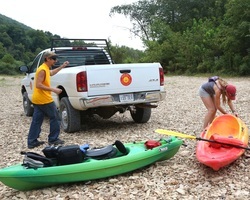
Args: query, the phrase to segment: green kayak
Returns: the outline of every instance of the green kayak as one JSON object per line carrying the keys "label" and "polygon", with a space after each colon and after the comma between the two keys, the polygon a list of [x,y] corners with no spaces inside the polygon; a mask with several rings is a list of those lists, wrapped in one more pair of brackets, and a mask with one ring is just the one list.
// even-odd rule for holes
{"label": "green kayak", "polygon": [[[157,141],[152,140],[136,142],[126,143],[123,144],[126,150],[126,153],[122,152],[116,147],[118,149],[115,154],[110,158],[101,159],[89,156],[87,157],[80,163],[64,165],[57,165],[48,167],[34,168],[28,168],[20,164],[15,165],[0,169],[0,181],[7,186],[19,190],[30,190],[66,183],[86,181],[104,178],[125,173],[147,166],[156,162],[169,159],[177,153],[182,144],[182,140],[180,140],[175,137],[169,137]],[[158,143],[158,145],[154,144]]]}

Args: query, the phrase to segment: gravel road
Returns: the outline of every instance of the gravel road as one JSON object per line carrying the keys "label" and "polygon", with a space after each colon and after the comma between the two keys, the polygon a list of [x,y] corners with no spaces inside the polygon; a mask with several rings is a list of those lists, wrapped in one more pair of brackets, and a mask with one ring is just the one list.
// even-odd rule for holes
{"label": "gravel road", "polygon": [[[13,199],[14,200],[20,199],[37,200],[43,199],[50,200],[92,199],[103,200],[128,200],[132,199],[163,200],[204,200],[208,199],[223,200],[229,200],[233,199],[240,200],[250,199],[250,158],[243,156],[231,165],[216,172],[198,162],[195,156],[196,140],[185,139],[186,147],[182,146],[177,154],[169,160],[160,162],[145,168],[130,173],[96,181],[84,182],[72,184],[67,184],[36,190],[24,192],[14,190],[0,183],[0,199],[5,200]],[[205,109],[197,93],[200,85],[208,79],[205,77],[165,76],[165,87],[167,92],[166,99],[162,102],[160,102],[158,107],[152,110],[152,115],[150,121],[145,124],[135,124],[132,120],[129,113],[115,115],[111,119],[105,120],[96,117],[91,121],[89,121],[82,131],[70,134],[62,132],[60,137],[66,141],[66,145],[73,144],[83,144],[87,143],[91,146],[104,146],[112,143],[117,139],[123,142],[127,142],[151,139],[158,139],[162,136],[153,131],[159,128],[176,131],[192,135],[199,136],[202,128],[202,123]],[[22,162],[23,157],[20,155],[20,151],[29,151],[26,144],[26,140],[31,118],[24,115],[22,104],[22,98],[20,90],[20,82],[22,77],[16,77],[0,76],[0,102],[1,106],[0,125],[0,153],[1,157],[0,168]],[[235,106],[240,118],[245,122],[248,128],[250,127],[250,78],[229,78],[227,81],[236,85],[238,91]],[[41,140],[46,140],[49,129],[49,125],[46,119],[42,128]],[[34,152],[40,153],[45,146],[31,150]]]}

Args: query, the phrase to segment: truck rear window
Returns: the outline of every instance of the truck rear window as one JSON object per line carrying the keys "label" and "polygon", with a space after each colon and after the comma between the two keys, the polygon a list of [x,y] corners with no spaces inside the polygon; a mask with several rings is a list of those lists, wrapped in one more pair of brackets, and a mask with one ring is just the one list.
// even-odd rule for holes
{"label": "truck rear window", "polygon": [[55,68],[59,66],[65,62],[65,61],[69,61],[70,64],[66,67],[72,67],[84,65],[95,65],[110,64],[110,62],[107,56],[104,51],[100,50],[80,50],[82,51],[76,50],[62,50],[60,51],[56,51],[56,53],[58,56],[57,62],[55,66],[54,65]]}

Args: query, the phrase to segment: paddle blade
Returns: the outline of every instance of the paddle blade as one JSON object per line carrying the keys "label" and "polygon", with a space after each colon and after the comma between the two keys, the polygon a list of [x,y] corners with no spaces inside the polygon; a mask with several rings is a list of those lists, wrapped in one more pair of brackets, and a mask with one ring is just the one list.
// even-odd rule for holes
{"label": "paddle blade", "polygon": [[156,129],[155,132],[161,134],[169,135],[178,137],[192,139],[196,139],[196,137],[194,136],[189,135],[185,134],[172,131],[161,129]]}

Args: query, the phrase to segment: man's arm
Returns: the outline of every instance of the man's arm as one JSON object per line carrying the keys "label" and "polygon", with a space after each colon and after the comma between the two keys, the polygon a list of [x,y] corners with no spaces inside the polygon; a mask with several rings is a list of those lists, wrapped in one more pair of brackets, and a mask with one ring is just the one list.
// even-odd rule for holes
{"label": "man's arm", "polygon": [[69,63],[68,61],[65,61],[62,65],[57,68],[50,71],[50,76],[52,76],[58,73],[62,68],[66,67]]}
{"label": "man's arm", "polygon": [[58,88],[52,88],[47,86],[43,84],[43,82],[45,79],[46,74],[44,70],[41,70],[38,74],[37,76],[36,85],[37,88],[42,90],[51,91],[57,94],[60,94],[62,90]]}

